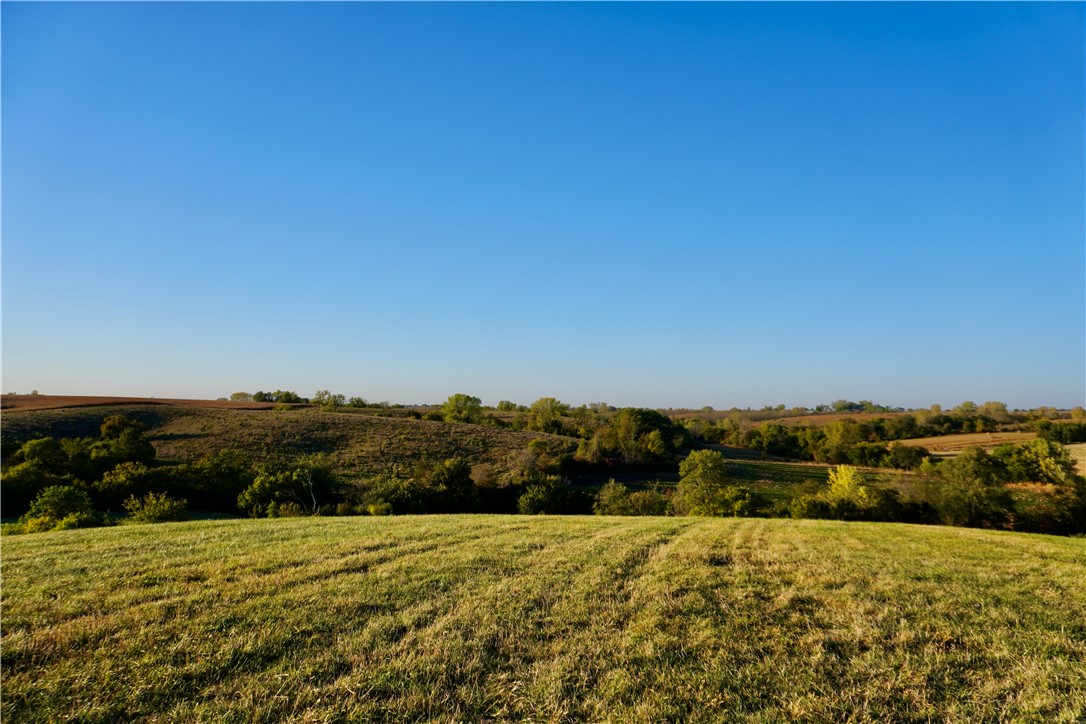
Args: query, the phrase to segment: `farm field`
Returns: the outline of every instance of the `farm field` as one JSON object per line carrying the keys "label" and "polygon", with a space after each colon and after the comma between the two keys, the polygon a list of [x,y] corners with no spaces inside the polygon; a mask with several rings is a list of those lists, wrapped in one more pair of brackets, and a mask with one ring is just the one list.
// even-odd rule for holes
{"label": "farm field", "polygon": [[1086,475],[1086,443],[1069,444],[1065,446],[1075,461],[1079,475]]}
{"label": "farm field", "polygon": [[158,405],[222,409],[272,409],[276,403],[258,402],[238,402],[230,401],[108,396],[13,395],[6,394],[0,397],[0,408],[13,411],[22,410],[45,410],[86,407],[126,405]]}
{"label": "farm field", "polygon": [[944,456],[954,455],[969,447],[993,448],[1003,444],[1027,441],[1037,436],[1035,432],[994,432],[992,433],[977,433],[957,434],[924,438],[905,439],[898,441],[902,445],[923,447],[934,453]]}
{"label": "farm field", "polygon": [[1015,720],[1080,722],[1086,715],[1086,540],[953,528],[785,520],[483,516],[316,518],[203,522],[45,533],[4,539],[2,613],[4,680],[0,703],[4,721],[192,721],[469,720],[758,721]]}

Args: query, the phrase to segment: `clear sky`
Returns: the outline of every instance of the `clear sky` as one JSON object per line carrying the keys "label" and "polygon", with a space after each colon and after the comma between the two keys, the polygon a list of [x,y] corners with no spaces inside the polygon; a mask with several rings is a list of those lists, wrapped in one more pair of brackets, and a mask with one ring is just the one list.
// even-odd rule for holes
{"label": "clear sky", "polygon": [[845,397],[908,407],[1001,399],[1016,408],[1086,402],[1086,31],[1083,4],[274,4],[2,3],[2,12],[2,391],[210,398],[257,389],[330,390],[373,400],[436,402],[455,392],[528,403],[545,394],[567,401],[654,406],[812,405]]}

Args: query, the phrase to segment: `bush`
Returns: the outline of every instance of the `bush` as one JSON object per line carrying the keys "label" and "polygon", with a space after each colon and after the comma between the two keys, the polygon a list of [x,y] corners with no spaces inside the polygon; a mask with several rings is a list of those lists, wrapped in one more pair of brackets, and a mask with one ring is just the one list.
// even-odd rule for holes
{"label": "bush", "polygon": [[592,499],[581,492],[570,488],[558,475],[542,476],[527,484],[517,501],[517,511],[522,514],[583,514],[591,511]]}
{"label": "bush", "polygon": [[662,516],[667,514],[669,499],[657,490],[644,490],[631,492],[628,488],[612,479],[602,487],[597,496],[593,511],[598,515],[643,516]]}
{"label": "bush", "polygon": [[945,524],[970,527],[1007,527],[1011,520],[1013,499],[1004,485],[1005,468],[982,449],[974,447],[968,448],[955,458],[942,463],[937,467],[941,485],[932,491],[933,503]]}
{"label": "bush", "polygon": [[152,523],[189,520],[189,514],[186,500],[170,498],[167,494],[151,492],[142,498],[131,496],[124,503],[124,508],[130,513],[127,520],[137,523]]}
{"label": "bush", "polygon": [[23,531],[28,533],[71,528],[100,526],[105,524],[106,517],[94,510],[90,499],[85,491],[73,486],[52,486],[43,490],[32,503],[30,509],[19,521]]}
{"label": "bush", "polygon": [[330,465],[325,457],[318,455],[300,457],[293,468],[264,467],[256,476],[251,485],[239,494],[237,501],[238,509],[254,517],[265,515],[271,517],[282,514],[279,508],[280,503],[291,503],[307,514],[318,514],[332,492],[335,484]]}
{"label": "bush", "polygon": [[680,464],[681,479],[671,500],[671,508],[674,513],[680,515],[711,516],[751,516],[759,514],[766,504],[763,497],[745,487],[730,484],[724,458],[719,452],[710,450],[698,450],[690,453]]}

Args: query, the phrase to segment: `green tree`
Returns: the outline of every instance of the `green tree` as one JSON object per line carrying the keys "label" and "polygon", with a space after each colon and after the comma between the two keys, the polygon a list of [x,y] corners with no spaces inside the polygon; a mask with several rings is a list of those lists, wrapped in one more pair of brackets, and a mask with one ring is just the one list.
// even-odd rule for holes
{"label": "green tree", "polygon": [[460,393],[456,393],[450,396],[441,408],[441,417],[448,422],[480,423],[482,418],[482,407],[480,398]]}
{"label": "green tree", "polygon": [[468,512],[474,510],[478,501],[476,485],[471,476],[471,465],[462,458],[453,458],[433,467],[428,482],[432,490],[436,509],[432,512]]}
{"label": "green tree", "polygon": [[563,433],[562,417],[569,413],[569,406],[552,397],[542,397],[532,404],[529,411],[530,415],[529,429],[556,434]]}
{"label": "green tree", "polygon": [[247,402],[254,401],[254,395],[250,393],[246,392],[235,392],[230,395],[230,401],[236,401]]}
{"label": "green tree", "polygon": [[1056,442],[1041,438],[1037,438],[1022,443],[1000,446],[993,451],[992,457],[1004,465],[1007,473],[1006,480],[1020,482],[1041,482],[1062,485],[1071,484],[1077,474],[1075,463],[1064,446]]}
{"label": "green tree", "polygon": [[722,454],[712,450],[694,450],[680,464],[680,481],[671,502],[676,513],[683,515],[710,516],[746,516],[755,515],[763,504],[762,499],[748,489],[730,483],[727,465]]}
{"label": "green tree", "polygon": [[311,399],[312,403],[318,405],[323,411],[334,411],[346,404],[346,399],[344,395],[340,394],[334,394],[327,390],[318,390]]}
{"label": "green tree", "polygon": [[62,529],[99,526],[105,523],[105,517],[94,510],[91,500],[85,491],[73,486],[53,486],[44,489],[32,503],[27,513],[18,520],[24,532],[35,532]]}
{"label": "green tree", "polygon": [[933,497],[936,509],[946,524],[973,527],[1003,527],[1008,523],[1014,500],[1004,486],[1005,469],[998,460],[993,458],[980,448],[970,447],[952,459],[938,465],[940,484]]}
{"label": "green tree", "polygon": [[238,509],[254,517],[273,513],[281,505],[289,505],[306,514],[318,514],[333,490],[335,483],[328,460],[323,455],[310,455],[301,457],[291,468],[267,468],[261,469],[250,486],[238,496]]}
{"label": "green tree", "polygon": [[61,474],[67,471],[68,457],[61,443],[49,436],[28,441],[15,453],[15,459],[31,463],[41,470],[57,474]]}

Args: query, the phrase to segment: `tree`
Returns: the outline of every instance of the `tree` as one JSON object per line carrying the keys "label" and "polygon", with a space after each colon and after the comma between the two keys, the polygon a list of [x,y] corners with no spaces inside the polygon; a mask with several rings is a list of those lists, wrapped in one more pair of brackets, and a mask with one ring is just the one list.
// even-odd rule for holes
{"label": "tree", "polygon": [[480,398],[460,393],[456,393],[450,396],[442,406],[441,411],[442,418],[448,422],[455,422],[478,423],[482,421],[482,407]]}
{"label": "tree", "polygon": [[45,437],[31,440],[23,444],[19,451],[15,454],[15,459],[30,463],[42,470],[54,473],[62,473],[67,469],[68,457],[60,443],[52,437]]}
{"label": "tree", "polygon": [[1072,484],[1077,473],[1075,463],[1064,446],[1056,442],[1041,438],[1037,438],[1022,443],[998,446],[992,453],[992,457],[1006,467],[1006,480],[1014,482],[1040,482],[1061,485]]}
{"label": "tree", "polygon": [[344,395],[340,394],[334,394],[327,390],[318,390],[311,399],[312,403],[318,405],[323,411],[334,411],[346,404],[346,399]]}
{"label": "tree", "polygon": [[1007,524],[1013,504],[1011,496],[1004,486],[1005,467],[980,448],[970,447],[956,457],[940,464],[938,468],[941,484],[934,495],[936,508],[946,524],[973,527],[1001,527]]}
{"label": "tree", "polygon": [[672,501],[673,508],[678,514],[705,516],[735,516],[752,515],[757,512],[762,502],[758,497],[746,488],[729,484],[727,466],[721,453],[711,450],[694,450],[680,464],[680,481]]}
{"label": "tree", "polygon": [[34,532],[63,529],[99,526],[105,523],[105,517],[94,510],[91,500],[85,491],[73,486],[52,486],[41,491],[26,514],[18,520],[23,532]]}
{"label": "tree", "polygon": [[94,485],[99,503],[109,508],[120,507],[127,498],[134,496],[143,496],[150,492],[154,486],[155,476],[151,469],[142,462],[122,462],[106,473]]}
{"label": "tree", "polygon": [[632,492],[623,485],[612,479],[601,488],[592,510],[598,515],[645,516],[661,516],[666,514],[668,505],[668,499],[657,490],[644,490]]}
{"label": "tree", "polygon": [[293,468],[265,468],[260,471],[250,486],[238,496],[238,509],[254,517],[267,514],[275,514],[281,505],[288,505],[308,514],[317,514],[335,485],[329,462],[322,455],[308,455],[299,459]]}
{"label": "tree", "polygon": [[563,430],[562,419],[569,411],[569,406],[552,397],[544,397],[539,399],[531,405],[529,429],[556,434],[561,434]]}
{"label": "tree", "polygon": [[230,401],[236,401],[247,402],[254,401],[254,395],[247,392],[235,392],[230,395]]}
{"label": "tree", "polygon": [[516,411],[518,405],[508,400],[500,400],[497,406],[497,411],[507,412],[511,412]]}
{"label": "tree", "polygon": [[862,510],[873,506],[874,499],[865,483],[864,477],[857,468],[847,465],[840,465],[830,471],[828,477],[829,487],[825,494],[825,499],[833,505],[848,504]]}
{"label": "tree", "polygon": [[478,499],[476,485],[471,476],[471,465],[462,458],[452,458],[434,467],[429,476],[429,486],[432,488],[435,506],[434,512],[467,512],[475,509]]}

